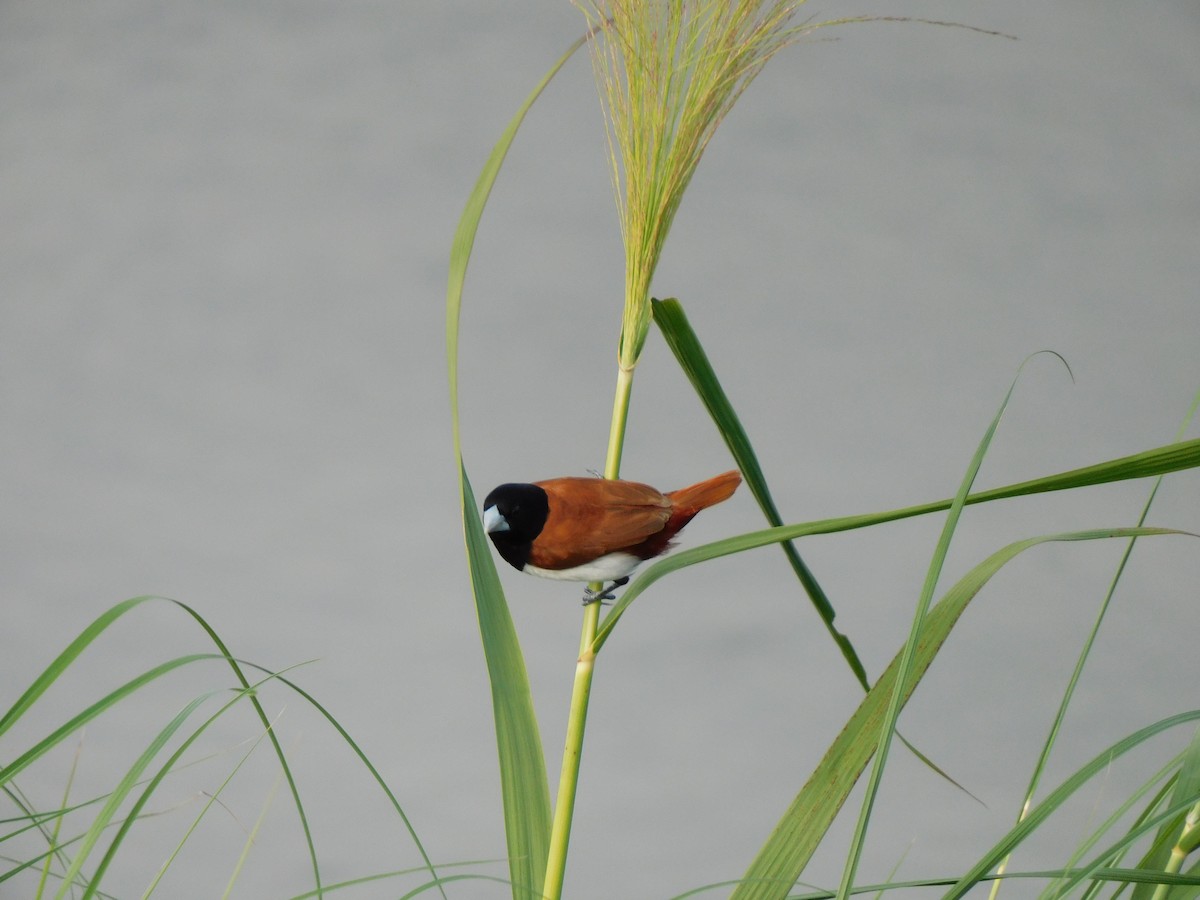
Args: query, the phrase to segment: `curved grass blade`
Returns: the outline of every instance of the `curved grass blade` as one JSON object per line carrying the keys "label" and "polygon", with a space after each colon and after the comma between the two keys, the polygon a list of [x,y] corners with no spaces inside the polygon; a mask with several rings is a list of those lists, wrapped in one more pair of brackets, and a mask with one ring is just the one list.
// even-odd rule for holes
{"label": "curved grass blade", "polygon": [[[654,321],[709,414],[739,467],[747,485],[770,525],[776,527],[784,525],[752,445],[679,301],[673,298],[659,300],[651,298]],[[865,668],[849,638],[838,630],[834,622],[836,614],[832,604],[791,540],[780,541],[780,546],[821,619],[864,691],[871,688]]]}
{"label": "curved grass blade", "polygon": [[[1185,754],[1179,753],[1169,760],[1110,812],[1104,820],[1094,827],[1092,833],[1080,842],[1063,867],[1063,872],[1039,895],[1045,900],[1061,896],[1063,882],[1079,870],[1080,861],[1107,835],[1121,822],[1125,820],[1129,812],[1154,789],[1151,799],[1134,818],[1126,833],[1141,833],[1146,822],[1156,821],[1177,778]],[[1119,867],[1128,847],[1124,846],[1106,856],[1092,861],[1090,869]],[[1094,879],[1080,897],[1095,896],[1103,882]],[[1006,870],[1007,857],[992,873],[1002,877]]]}
{"label": "curved grass blade", "polygon": [[460,497],[467,556],[491,687],[500,769],[508,855],[514,897],[536,895],[543,885],[551,825],[549,791],[544,756],[523,656],[479,518],[477,506],[463,460],[458,397],[458,341],[463,289],[472,248],[486,202],[506,155],[527,112],[556,73],[591,34],[577,40],[537,84],[507,126],[485,164],[460,218],[451,246],[446,303],[446,345],[454,449],[460,477]]}
{"label": "curved grass blade", "polygon": [[[186,605],[166,598],[143,596],[118,603],[100,615],[42,672],[0,720],[5,731],[17,722],[93,641],[124,615],[147,602],[165,600],[190,615],[202,628],[218,649],[219,653],[191,654],[162,663],[128,682],[94,703],[4,767],[0,767],[0,784],[10,791],[12,778],[55,745],[115,704],[160,676],[190,663],[211,660],[222,660],[229,664],[241,686],[241,694],[250,700],[260,721],[265,725],[264,734],[271,742],[282,772],[287,779],[304,833],[313,869],[317,895],[322,892],[315,851],[304,808],[287,760],[254,690],[242,671],[243,664],[266,673],[300,695],[329,721],[356,754],[389,799],[403,822],[435,884],[438,877],[432,862],[399,802],[378,771],[346,731],[328,711],[309,694],[290,681],[261,667],[239,662],[230,656],[228,648],[203,617]],[[27,865],[0,876],[1,882]],[[87,803],[102,802],[105,797]],[[53,847],[46,856],[55,852]]]}
{"label": "curved grass blade", "polygon": [[[1131,539],[1127,545],[1099,608],[1092,627],[1077,658],[1076,663],[1031,774],[1018,818],[1023,817],[1032,803],[1069,708],[1084,668],[1136,543],[1136,539]],[[1136,524],[1143,525],[1147,519],[1164,476],[1158,476],[1153,483]],[[1176,441],[1181,440],[1200,405],[1200,393],[1198,392],[1175,435]],[[998,881],[993,884],[988,900],[995,900],[1002,882]],[[1002,874],[1009,860],[1003,860],[998,870]],[[1138,896],[1139,891],[1134,890],[1134,900],[1142,900]]]}
{"label": "curved grass blade", "polygon": [[[1186,809],[1161,826],[1153,844],[1139,863],[1141,868],[1163,869],[1167,866],[1178,839],[1187,826]],[[1200,796],[1200,729],[1194,736],[1187,750],[1171,795],[1172,804],[1184,801],[1189,797]],[[1150,900],[1154,892],[1152,888],[1138,887],[1133,891],[1132,900]]]}
{"label": "curved grass blade", "polygon": [[471,487],[464,468],[461,473],[463,496],[463,514],[472,584],[491,687],[499,760],[507,846],[514,897],[538,896],[544,877],[550,839],[551,817],[547,772],[524,659],[481,524]]}
{"label": "curved grass blade", "polygon": [[[79,850],[75,853],[65,874],[56,898],[60,900],[68,893],[103,831],[112,820],[117,808],[136,784],[139,776],[162,748],[198,707],[202,705],[212,694],[204,694],[189,701],[155,737],[138,758],[110,795],[83,837]],[[94,895],[96,885],[101,881],[103,874],[101,869],[95,873],[83,895],[84,900]],[[125,821],[132,823],[133,817]]]}
{"label": "curved grass blade", "polygon": [[[1193,710],[1168,717],[1138,730],[1110,746],[1077,771],[1031,810],[1028,816],[1012,828],[973,866],[962,876],[945,896],[948,900],[964,896],[1054,812],[1078,791],[1081,786],[1094,776],[1107,770],[1114,760],[1152,738],[1172,728],[1200,721],[1200,710]],[[1174,803],[1163,815],[1152,819],[1146,828],[1159,824],[1164,816],[1171,816],[1181,808],[1186,808],[1188,801]],[[1114,852],[1111,848],[1105,854]]]}
{"label": "curved grass blade", "polygon": [[[734,458],[747,484],[769,524],[776,528],[784,525],[748,435],[743,427],[679,301],[673,297],[662,301],[651,298],[654,319],[673,354],[701,400]],[[836,611],[792,540],[780,542],[780,546],[823,623],[864,691],[871,689],[867,673],[849,637],[838,630],[835,623]],[[951,784],[978,801],[979,800],[898,732],[898,737],[920,761]]]}
{"label": "curved grass blade", "polygon": [[[319,863],[314,840],[300,792],[283,748],[266,712],[255,693],[249,692],[249,701],[271,744],[273,752],[288,785],[293,807],[296,811],[304,836],[316,890],[320,893],[322,884]],[[171,602],[189,614],[206,633],[225,658],[242,689],[249,690],[250,683],[242,669],[242,664],[234,657],[218,634],[202,616],[188,605],[171,599]],[[432,872],[432,863],[418,840],[417,847]]]}
{"label": "curved grass blade", "polygon": [[[368,884],[402,878],[428,870],[424,866],[374,873],[356,877],[327,885],[326,894]],[[503,863],[504,859],[480,859],[438,864],[440,869],[445,870],[490,864]],[[455,876],[443,876],[439,879],[444,882],[472,879],[494,881],[507,884],[506,880],[490,876],[469,873]],[[312,900],[316,895],[315,891],[292,896],[289,900]],[[419,887],[418,891],[423,892],[432,888],[433,884],[429,883]]]}
{"label": "curved grass blade", "polygon": [[8,783],[30,765],[54,747],[121,700],[160,677],[174,670],[197,662],[223,659],[219,654],[205,653],[187,655],[175,658],[152,668],[131,679],[99,700],[93,703],[16,757],[9,763],[0,768],[0,785]]}
{"label": "curved grass blade", "polygon": [[[216,632],[202,616],[186,604],[167,598],[145,595],[120,602],[97,617],[39,676],[0,720],[0,735],[7,731],[93,641],[109,627],[127,613],[148,602],[164,601],[172,604],[185,612],[203,629],[230,667],[243,688],[250,686],[239,664]],[[306,838],[310,864],[318,891],[321,883],[318,860],[307,817],[299,792],[278,739],[270,729],[268,716],[256,697],[251,696],[251,702],[260,721],[267,730],[277,759],[288,781],[293,803]],[[6,780],[0,776],[0,785]]]}
{"label": "curved grass blade", "polygon": [[[1177,777],[1178,772],[1164,783],[1157,793],[1147,802],[1132,824],[1136,826],[1158,812],[1172,794]],[[1166,853],[1160,859],[1159,854],[1158,837],[1155,842],[1146,850],[1138,863],[1138,868],[1162,868],[1165,860],[1169,854],[1169,845]],[[1083,895],[1084,900],[1088,900],[1095,895],[1096,891],[1089,891]],[[1176,769],[1182,764],[1183,753],[1173,763]],[[1146,900],[1137,896],[1137,887],[1134,893],[1136,900]],[[1120,864],[1120,858],[1108,864]]]}
{"label": "curved grass blade", "polygon": [[906,699],[904,689],[922,631],[952,540],[972,486],[996,431],[1019,381],[1021,368],[1017,373],[977,447],[950,507],[927,571],[914,613],[913,624],[899,659],[896,682],[881,725],[879,737],[859,816],[856,823],[839,890],[839,898],[846,897],[853,885],[878,791],[886,765],[899,714]]}
{"label": "curved grass blade", "polygon": [[[130,829],[162,780],[175,769],[178,762],[198,738],[215,722],[244,699],[253,698],[263,685],[280,677],[277,673],[269,673],[263,679],[238,691],[216,711],[190,733],[147,782],[119,827],[97,869],[82,900],[88,900],[115,857],[118,850]],[[142,755],[110,797],[85,838],[84,849],[76,858],[75,865],[79,864],[90,848],[93,833],[97,836],[108,824],[117,807],[137,784],[137,778],[182,722],[182,718],[201,703],[227,691],[214,691],[199,697],[187,706]]]}
{"label": "curved grass blade", "polygon": [[446,346],[450,391],[451,410],[455,449],[461,457],[461,450],[457,376],[458,370],[458,338],[463,289],[473,244],[486,203],[504,160],[528,111],[550,81],[591,35],[591,31],[572,44],[538,83],[510,121],[493,149],[470,194],[453,236],[449,263],[446,305]]}
{"label": "curved grass blade", "polygon": [[[200,810],[173,849],[167,856],[143,893],[142,900],[148,900],[152,895],[172,864],[183,850],[186,843],[208,813],[219,801],[221,795],[237,774],[258,749],[266,736],[265,732],[258,736],[235,764],[215,790],[206,793],[206,799]],[[271,792],[273,798],[281,781],[277,778]],[[252,834],[256,834],[262,822],[261,814]]]}
{"label": "curved grass blade", "polygon": [[[1048,896],[1056,898],[1067,896],[1084,881],[1095,878],[1095,873],[1104,868],[1107,861],[1122,854],[1151,831],[1168,824],[1173,820],[1186,813],[1198,800],[1200,796],[1193,796],[1189,799],[1172,805],[1160,813],[1136,824],[1100,852],[1092,862],[1073,868],[1055,880],[1052,892],[1047,892]],[[1166,874],[1177,874],[1168,869]]]}
{"label": "curved grass blade", "polygon": [[36,701],[89,645],[114,622],[127,612],[146,602],[159,599],[151,596],[142,596],[122,601],[104,612],[86,627],[43,671],[0,719],[0,737],[4,734]]}
{"label": "curved grass blade", "polygon": [[[943,500],[895,510],[826,519],[752,532],[684,550],[658,560],[630,584],[602,622],[593,649],[598,650],[609,637],[616,624],[632,602],[654,582],[673,571],[700,562],[804,536],[839,532],[891,522],[948,509],[952,500]],[[1153,476],[1200,467],[1200,438],[1165,446],[1089,466],[973,494],[966,498],[967,505],[1052,491],[1063,490]]]}
{"label": "curved grass blade", "polygon": [[[1092,878],[1113,882],[1154,885],[1159,884],[1189,886],[1200,885],[1200,878],[1194,873],[1187,875],[1175,875],[1139,869],[1107,867],[1093,871]],[[882,892],[925,887],[952,886],[957,880],[953,877],[935,877],[929,878],[854,886],[851,895],[874,894],[882,896]],[[1075,871],[1065,872],[1061,870],[1011,872],[1005,875],[988,875],[984,880],[1032,879],[1047,880],[1057,878],[1065,874],[1073,875]],[[802,893],[790,893],[787,900],[833,900],[836,896],[836,890],[815,890]],[[681,900],[737,884],[736,880],[699,887],[675,896],[672,900]]]}
{"label": "curved grass blade", "polygon": [[898,696],[902,708],[970,602],[997,571],[1023,551],[1046,542],[1075,541],[1157,534],[1179,534],[1171,530],[1147,528],[1119,528],[1033,537],[1007,545],[973,568],[944,595],[923,620],[921,639],[914,649],[903,688],[896,690],[904,652],[897,655],[848,721],[753,861],[733,895],[734,900],[774,900],[786,896],[791,886],[796,882],[874,752],[893,696]]}

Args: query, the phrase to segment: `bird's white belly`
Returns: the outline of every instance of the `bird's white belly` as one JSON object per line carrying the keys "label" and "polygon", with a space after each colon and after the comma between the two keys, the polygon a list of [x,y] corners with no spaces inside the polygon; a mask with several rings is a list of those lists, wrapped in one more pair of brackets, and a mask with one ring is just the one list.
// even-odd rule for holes
{"label": "bird's white belly", "polygon": [[603,582],[616,580],[629,574],[640,564],[641,560],[632,554],[621,552],[614,552],[577,566],[565,569],[545,569],[527,563],[522,571],[526,573],[549,579],[585,582]]}

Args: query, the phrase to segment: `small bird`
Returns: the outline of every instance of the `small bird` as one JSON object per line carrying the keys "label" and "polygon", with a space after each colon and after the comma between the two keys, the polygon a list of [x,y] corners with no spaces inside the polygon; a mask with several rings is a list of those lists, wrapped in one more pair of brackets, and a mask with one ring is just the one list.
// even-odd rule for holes
{"label": "small bird", "polygon": [[483,525],[499,554],[517,570],[545,578],[574,581],[612,583],[599,591],[585,590],[583,604],[613,599],[612,590],[628,583],[630,574],[642,561],[659,556],[670,548],[672,538],[700,511],[730,498],[742,480],[736,469],[682,489],[663,494],[648,485],[629,481],[567,476],[534,483],[506,483],[492,490],[484,500]]}

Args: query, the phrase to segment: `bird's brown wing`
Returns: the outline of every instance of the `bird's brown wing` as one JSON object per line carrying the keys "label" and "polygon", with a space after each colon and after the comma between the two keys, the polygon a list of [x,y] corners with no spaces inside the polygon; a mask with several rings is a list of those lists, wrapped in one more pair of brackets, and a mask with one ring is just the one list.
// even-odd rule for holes
{"label": "bird's brown wing", "polygon": [[654,488],[640,483],[589,478],[561,478],[537,483],[547,492],[549,512],[545,526],[534,542],[529,561],[539,567],[553,569],[568,568],[585,563],[611,552],[631,547],[662,531],[671,516],[671,502]]}

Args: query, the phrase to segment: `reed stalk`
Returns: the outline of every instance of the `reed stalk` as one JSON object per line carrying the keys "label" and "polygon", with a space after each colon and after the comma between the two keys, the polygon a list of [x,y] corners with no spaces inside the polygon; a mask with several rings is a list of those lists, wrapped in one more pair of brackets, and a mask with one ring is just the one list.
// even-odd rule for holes
{"label": "reed stalk", "polygon": [[[617,379],[603,477],[619,479],[634,373],[651,323],[650,284],[683,194],[711,137],[729,109],[770,57],[794,35],[786,26],[798,2],[751,0],[655,0],[578,0],[577,4],[599,37],[592,41],[592,59],[604,113],[618,217],[625,249],[624,303],[618,353]],[[549,900],[561,898],[596,654],[600,603],[585,606],[557,797],[553,817],[543,896]]]}

